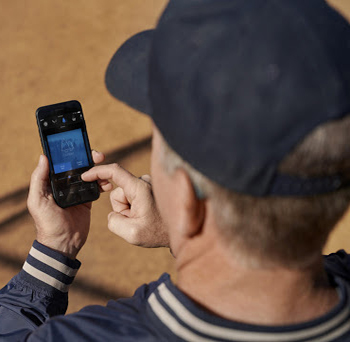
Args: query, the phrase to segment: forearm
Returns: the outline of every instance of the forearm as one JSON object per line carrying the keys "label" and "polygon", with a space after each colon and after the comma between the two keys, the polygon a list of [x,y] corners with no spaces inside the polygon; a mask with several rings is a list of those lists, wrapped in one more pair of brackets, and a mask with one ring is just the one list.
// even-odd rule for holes
{"label": "forearm", "polygon": [[57,252],[50,249],[42,245],[35,241],[22,270],[0,291],[0,339],[6,336],[6,341],[22,341],[29,334],[49,318],[58,315],[63,315],[66,311],[68,300],[68,290],[80,265],[80,261],[74,261]]}

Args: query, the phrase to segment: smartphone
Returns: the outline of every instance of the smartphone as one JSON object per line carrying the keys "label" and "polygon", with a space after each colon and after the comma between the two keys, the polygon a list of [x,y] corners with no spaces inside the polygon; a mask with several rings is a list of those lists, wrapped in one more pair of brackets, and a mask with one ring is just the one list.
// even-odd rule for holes
{"label": "smartphone", "polygon": [[50,168],[50,180],[54,199],[59,206],[63,208],[97,200],[100,194],[97,181],[89,183],[82,181],[81,174],[94,166],[84,118],[81,104],[75,100],[65,102],[41,107],[37,109],[36,116],[39,132],[44,153],[48,157]]}

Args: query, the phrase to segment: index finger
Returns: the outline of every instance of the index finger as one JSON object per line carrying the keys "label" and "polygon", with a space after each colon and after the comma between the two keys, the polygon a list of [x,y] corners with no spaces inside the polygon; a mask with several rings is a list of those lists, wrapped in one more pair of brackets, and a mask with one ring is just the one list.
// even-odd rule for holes
{"label": "index finger", "polygon": [[123,188],[137,179],[137,178],[118,164],[114,162],[113,164],[97,166],[94,167],[89,170],[81,175],[83,180],[89,182],[99,180],[111,180],[118,186]]}

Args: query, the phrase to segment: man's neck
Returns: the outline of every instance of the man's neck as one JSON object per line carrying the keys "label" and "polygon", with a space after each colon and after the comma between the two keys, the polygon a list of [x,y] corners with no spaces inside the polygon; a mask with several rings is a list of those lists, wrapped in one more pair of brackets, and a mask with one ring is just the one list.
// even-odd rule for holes
{"label": "man's neck", "polygon": [[210,239],[206,246],[201,242],[185,248],[192,254],[188,258],[180,256],[177,259],[178,276],[177,286],[198,304],[210,312],[227,319],[253,324],[264,325],[286,325],[299,323],[311,320],[321,316],[331,310],[339,300],[336,290],[329,284],[327,276],[323,268],[321,257],[312,267],[304,270],[293,270],[280,267],[258,268],[250,268],[228,257],[221,245],[212,242],[218,240]]}

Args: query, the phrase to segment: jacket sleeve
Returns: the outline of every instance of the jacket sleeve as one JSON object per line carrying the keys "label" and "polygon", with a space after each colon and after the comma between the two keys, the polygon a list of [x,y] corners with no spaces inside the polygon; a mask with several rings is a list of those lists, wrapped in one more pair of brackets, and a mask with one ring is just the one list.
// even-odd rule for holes
{"label": "jacket sleeve", "polygon": [[53,250],[35,241],[25,262],[22,269],[4,288],[0,290],[0,341],[25,341],[30,334],[51,317],[65,314],[68,303],[68,290],[80,266],[79,260],[72,260]]}

